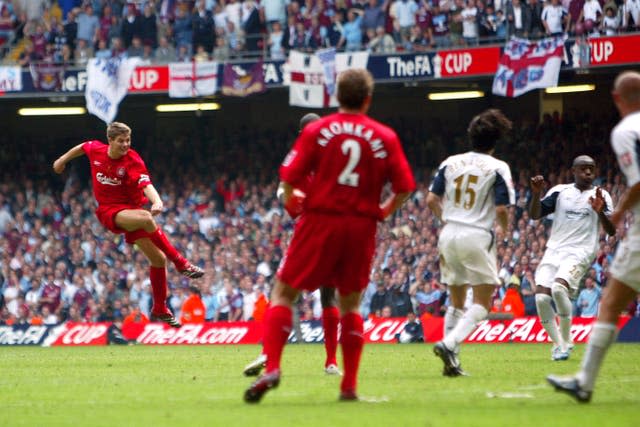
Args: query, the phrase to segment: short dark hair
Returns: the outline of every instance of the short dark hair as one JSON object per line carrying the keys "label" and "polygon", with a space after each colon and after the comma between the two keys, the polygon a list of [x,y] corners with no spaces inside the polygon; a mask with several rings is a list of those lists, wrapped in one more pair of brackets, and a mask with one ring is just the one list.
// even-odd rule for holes
{"label": "short dark hair", "polygon": [[372,95],[374,86],[374,81],[371,74],[367,69],[349,69],[340,73],[337,78],[337,98],[340,106],[349,109],[360,109],[364,104],[366,99]]}
{"label": "short dark hair", "polygon": [[473,117],[467,130],[473,149],[482,152],[488,152],[494,148],[498,140],[506,134],[512,127],[512,123],[499,109],[489,109]]}

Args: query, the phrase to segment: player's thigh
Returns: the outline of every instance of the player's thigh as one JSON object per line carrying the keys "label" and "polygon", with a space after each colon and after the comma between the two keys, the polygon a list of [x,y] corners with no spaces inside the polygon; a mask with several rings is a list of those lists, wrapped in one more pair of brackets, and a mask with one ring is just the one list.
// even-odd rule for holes
{"label": "player's thigh", "polygon": [[453,225],[447,224],[442,230],[438,240],[439,257],[441,277],[441,282],[450,285],[461,285],[466,283],[465,278],[465,269],[459,257],[456,231]]}
{"label": "player's thigh", "polygon": [[297,290],[315,290],[321,286],[332,285],[331,278],[340,253],[331,249],[338,236],[338,231],[315,216],[307,214],[301,217],[295,228],[291,241],[278,270],[277,275],[281,281]]}
{"label": "player's thigh", "polygon": [[154,219],[149,211],[142,209],[126,209],[120,211],[116,214],[114,219],[117,226],[127,231],[133,231],[139,229],[146,229],[153,228],[155,225]]}
{"label": "player's thigh", "polygon": [[340,255],[331,281],[342,296],[363,291],[367,286],[376,245],[375,237],[377,224],[376,220],[367,218],[352,218],[335,225],[342,230],[330,251],[337,251]]}
{"label": "player's thigh", "polygon": [[548,289],[550,290],[554,281],[561,261],[560,254],[551,249],[547,249],[535,272],[535,282],[536,286]]}
{"label": "player's thigh", "polygon": [[636,240],[627,238],[621,242],[617,250],[609,271],[612,277],[613,277],[635,291],[640,292],[640,238]]}

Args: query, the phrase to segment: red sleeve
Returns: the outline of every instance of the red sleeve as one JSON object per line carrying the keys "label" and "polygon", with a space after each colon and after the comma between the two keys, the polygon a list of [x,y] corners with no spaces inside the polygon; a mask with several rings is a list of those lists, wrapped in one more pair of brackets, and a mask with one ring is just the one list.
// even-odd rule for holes
{"label": "red sleeve", "polygon": [[397,135],[394,132],[391,139],[392,142],[389,161],[390,171],[390,177],[394,193],[399,194],[397,193],[413,192],[416,188],[416,183],[410,166],[409,165]]}
{"label": "red sleeve", "polygon": [[296,188],[303,186],[307,183],[307,179],[312,169],[314,152],[313,147],[313,137],[307,126],[297,139],[282,163],[280,167],[280,180],[289,184]]}
{"label": "red sleeve", "polygon": [[87,141],[82,144],[82,148],[85,153],[87,157],[91,158],[91,154],[94,149],[96,146],[96,144],[102,144],[98,141],[92,140],[91,141]]}
{"label": "red sleeve", "polygon": [[133,160],[131,164],[130,173],[131,178],[136,182],[139,189],[143,189],[147,186],[152,184],[149,173],[144,162],[137,152],[131,150],[132,154],[131,159]]}

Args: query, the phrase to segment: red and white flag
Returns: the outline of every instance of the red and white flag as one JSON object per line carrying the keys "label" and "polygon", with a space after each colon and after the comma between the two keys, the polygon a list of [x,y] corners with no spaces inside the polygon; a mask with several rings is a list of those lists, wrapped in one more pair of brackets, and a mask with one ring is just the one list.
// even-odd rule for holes
{"label": "red and white flag", "polygon": [[494,78],[492,93],[500,96],[515,97],[534,89],[552,87],[557,86],[560,69],[564,54],[564,44],[567,36],[559,36],[535,41],[513,38],[506,44],[503,54],[499,62],[499,66]]}
{"label": "red and white flag", "polygon": [[[299,106],[309,108],[324,108],[335,107],[338,105],[335,95],[331,95],[325,83],[325,76],[327,72],[318,56],[314,54],[307,54],[295,51],[290,51],[288,59],[288,67],[290,74],[289,84],[290,88],[289,97],[290,105]],[[366,68],[368,60],[368,52],[356,52],[352,53],[340,53],[335,55],[335,62],[336,74],[344,70],[351,68]]]}
{"label": "red and white flag", "polygon": [[218,66],[217,62],[193,62],[187,63],[169,63],[169,97],[178,98],[184,98],[204,96],[214,94],[217,89],[217,76]]}

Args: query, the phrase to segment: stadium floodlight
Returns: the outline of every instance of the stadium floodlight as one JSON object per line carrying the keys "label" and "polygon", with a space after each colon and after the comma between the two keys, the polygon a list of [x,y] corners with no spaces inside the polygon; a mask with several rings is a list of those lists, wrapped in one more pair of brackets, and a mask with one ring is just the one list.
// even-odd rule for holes
{"label": "stadium floodlight", "polygon": [[206,111],[219,110],[221,107],[219,103],[209,102],[211,103],[201,103],[179,104],[160,104],[155,107],[157,112],[178,112],[201,111]]}
{"label": "stadium floodlight", "polygon": [[595,84],[581,84],[577,85],[571,85],[552,87],[545,89],[545,93],[550,94],[570,93],[575,92],[581,92],[592,91],[596,88]]}
{"label": "stadium floodlight", "polygon": [[48,116],[71,115],[82,115],[86,113],[86,109],[83,107],[47,107],[43,108],[20,108],[17,113],[21,116]]}
{"label": "stadium floodlight", "polygon": [[450,92],[428,93],[428,99],[432,101],[451,100],[470,99],[477,98],[481,98],[485,95],[483,91],[474,90],[472,91],[464,91]]}

